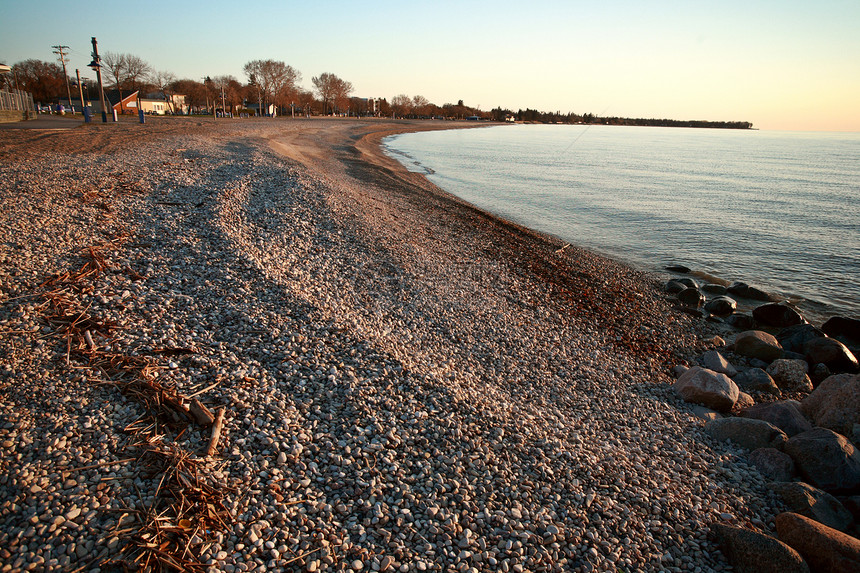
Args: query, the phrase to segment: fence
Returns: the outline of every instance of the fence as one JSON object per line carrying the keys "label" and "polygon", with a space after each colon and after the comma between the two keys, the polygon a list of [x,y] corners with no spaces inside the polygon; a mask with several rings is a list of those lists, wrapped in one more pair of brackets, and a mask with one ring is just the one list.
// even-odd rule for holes
{"label": "fence", "polygon": [[0,111],[25,111],[32,112],[36,111],[33,99],[30,93],[19,90],[0,90]]}

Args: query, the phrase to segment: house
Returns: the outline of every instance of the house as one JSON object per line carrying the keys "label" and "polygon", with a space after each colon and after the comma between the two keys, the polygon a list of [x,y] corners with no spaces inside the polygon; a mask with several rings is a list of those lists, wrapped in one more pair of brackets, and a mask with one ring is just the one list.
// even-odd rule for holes
{"label": "house", "polygon": [[145,98],[140,99],[141,108],[146,114],[161,115],[170,114],[187,115],[189,111],[189,107],[186,102],[186,95],[171,94],[168,100],[162,92],[152,92],[147,94]]}
{"label": "house", "polygon": [[[105,91],[105,104],[108,112],[115,111],[119,114],[137,114],[137,109],[138,91],[134,91],[130,93],[123,93],[121,97],[118,90]],[[99,98],[92,100],[92,109],[93,113],[102,113],[101,104]]]}

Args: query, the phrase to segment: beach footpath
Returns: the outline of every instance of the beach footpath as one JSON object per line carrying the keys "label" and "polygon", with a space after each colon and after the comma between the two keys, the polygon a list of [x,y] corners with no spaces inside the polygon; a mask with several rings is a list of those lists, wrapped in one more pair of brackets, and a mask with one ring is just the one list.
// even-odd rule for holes
{"label": "beach footpath", "polygon": [[382,136],[403,131],[452,128],[451,122],[328,119],[223,121],[184,119],[84,126],[64,132],[3,132],[0,141],[0,571],[505,571],[722,571],[732,569],[713,532],[723,526],[775,535],[776,517],[788,508],[741,446],[715,438],[673,387],[671,369],[721,345],[707,323],[677,309],[655,277],[484,213],[408,172],[378,149]]}

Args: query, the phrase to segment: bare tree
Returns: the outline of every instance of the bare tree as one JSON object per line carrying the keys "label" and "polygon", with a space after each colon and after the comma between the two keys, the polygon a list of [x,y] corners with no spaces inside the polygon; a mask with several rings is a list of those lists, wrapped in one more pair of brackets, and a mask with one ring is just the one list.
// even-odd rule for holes
{"label": "bare tree", "polygon": [[140,57],[130,54],[125,54],[125,77],[124,82],[130,90],[134,91],[140,88],[140,84],[151,74],[152,70],[151,66]]}
{"label": "bare tree", "polygon": [[325,114],[329,103],[332,103],[332,112],[334,113],[337,105],[348,98],[349,94],[353,91],[353,87],[351,83],[342,79],[331,73],[324,73],[319,76],[311,78],[313,85],[319,96],[323,101],[323,113]]}
{"label": "bare tree", "polygon": [[403,94],[400,94],[393,97],[390,105],[393,111],[396,116],[404,116],[409,109],[411,108],[412,102],[411,98],[407,95]]}
{"label": "bare tree", "polygon": [[413,97],[411,103],[411,108],[413,115],[419,117],[426,114],[427,109],[430,104],[429,100],[425,96],[417,95]]}
{"label": "bare tree", "polygon": [[256,86],[258,91],[258,97],[261,109],[261,115],[263,112],[263,103],[280,105],[284,105],[296,91],[298,82],[301,81],[301,74],[295,69],[281,61],[267,60],[256,60],[246,63],[243,70],[248,77],[250,82]]}
{"label": "bare tree", "polygon": [[107,70],[107,76],[113,88],[118,90],[121,98],[123,89],[127,89],[133,91],[139,88],[141,81],[149,75],[152,70],[148,63],[139,57],[131,54],[123,54],[111,52],[106,52],[102,58],[103,67]]}
{"label": "bare tree", "polygon": [[156,87],[166,101],[171,114],[176,113],[173,105],[173,92],[172,87],[176,80],[175,76],[173,73],[165,71],[155,71],[150,74],[150,80]]}
{"label": "bare tree", "polygon": [[120,96],[122,100],[122,85],[125,79],[126,61],[126,55],[113,52],[106,52],[102,58],[102,66],[107,72],[107,77],[110,83],[115,89],[119,90]]}

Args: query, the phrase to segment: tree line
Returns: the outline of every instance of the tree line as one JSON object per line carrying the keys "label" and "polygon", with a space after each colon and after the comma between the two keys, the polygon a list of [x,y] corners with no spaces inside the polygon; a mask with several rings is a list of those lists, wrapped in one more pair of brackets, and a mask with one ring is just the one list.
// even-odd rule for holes
{"label": "tree line", "polygon": [[[170,105],[176,96],[183,96],[185,105],[194,113],[241,112],[255,113],[248,106],[261,110],[272,110],[277,114],[384,116],[407,118],[422,118],[443,117],[452,119],[473,116],[489,119],[489,114],[465,105],[460,100],[457,104],[433,105],[426,97],[400,94],[390,99],[353,97],[353,84],[328,71],[311,78],[311,91],[301,86],[302,74],[292,66],[277,60],[252,60],[243,66],[244,82],[232,75],[210,76],[200,79],[177,79],[173,73],[153,68],[141,58],[132,54],[106,52],[102,57],[102,78],[106,90],[118,90],[120,97],[137,91],[145,96],[163,99]],[[31,93],[35,101],[45,105],[67,99],[67,82],[76,87],[76,78],[66,78],[59,64],[29,59],[12,65],[13,72],[7,80],[11,86]],[[91,77],[81,80],[86,99],[97,99],[98,86]]]}
{"label": "tree line", "polygon": [[[466,106],[461,99],[455,104],[435,105],[422,95],[398,94],[390,99],[354,97],[352,83],[327,72],[311,78],[312,90],[301,87],[302,73],[284,62],[270,59],[250,61],[243,66],[244,82],[231,75],[207,76],[200,81],[193,79],[178,79],[169,71],[155,70],[144,60],[132,54],[108,52],[102,58],[103,81],[107,88],[128,94],[135,91],[164,100],[171,106],[175,96],[183,96],[185,105],[192,113],[241,112],[255,113],[247,107],[252,105],[259,110],[274,110],[275,114],[379,116],[419,119],[473,119],[543,123],[586,124],[752,129],[752,123],[739,121],[727,122],[636,118],[602,117],[589,113],[583,114],[539,111],[527,108],[514,111],[498,107],[487,112],[481,111],[479,106]],[[18,88],[31,93],[35,101],[46,104],[66,98],[67,79],[58,64],[31,59],[12,65],[14,79]],[[92,79],[82,80],[90,99],[96,99],[97,87]]]}
{"label": "tree line", "polygon": [[498,107],[490,111],[491,119],[498,121],[512,120],[531,123],[616,125],[639,126],[672,127],[741,129],[752,129],[753,124],[749,122],[737,121],[678,120],[667,119],[647,118],[602,117],[589,113],[582,114],[554,112],[543,112],[531,109],[520,110],[516,112]]}

